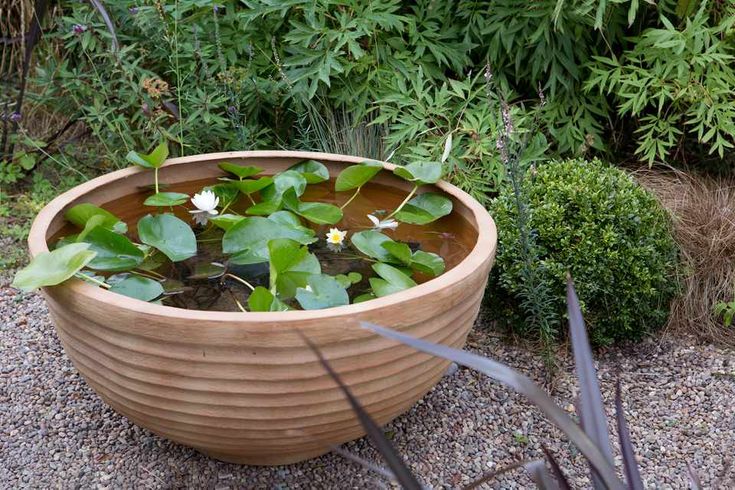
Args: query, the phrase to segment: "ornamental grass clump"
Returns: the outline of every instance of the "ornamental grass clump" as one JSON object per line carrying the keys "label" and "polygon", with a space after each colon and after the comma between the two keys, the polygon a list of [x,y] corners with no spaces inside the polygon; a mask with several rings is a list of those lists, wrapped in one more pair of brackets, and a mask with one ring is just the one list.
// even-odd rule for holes
{"label": "ornamental grass clump", "polygon": [[[369,182],[383,170],[383,164],[371,160],[344,168],[332,182],[326,165],[307,159],[273,175],[263,175],[264,168],[221,162],[222,177],[192,194],[165,190],[168,186],[159,180],[159,170],[170,153],[164,142],[148,154],[129,152],[129,162],[152,171],[152,185],[144,200],[134,227],[108,210],[89,203],[77,204],[65,213],[66,220],[77,228],[77,233],[58,238],[53,251],[37,255],[28,267],[18,272],[13,285],[25,290],[58,284],[74,276],[111,291],[145,301],[178,307],[213,310],[282,311],[293,309],[321,309],[365,301],[402,291],[445,272],[444,257],[426,249],[428,242],[419,236],[443,236],[442,227],[426,226],[452,213],[452,201],[445,195],[420,189],[425,185],[437,183],[443,175],[441,162],[414,162],[395,167],[393,174],[409,183],[408,192],[392,191],[393,206],[376,198],[376,193],[359,201]],[[411,241],[401,241],[390,236],[400,226]],[[330,203],[311,199],[307,196],[322,196]],[[383,205],[390,209],[376,209],[364,206]],[[313,185],[316,190],[307,195],[307,188]]]}
{"label": "ornamental grass clump", "polygon": [[[528,200],[528,227],[533,235],[538,255],[540,280],[552,296],[551,310],[555,316],[549,320],[558,334],[564,315],[564,295],[565,277],[568,271],[575,277],[582,307],[589,324],[591,341],[598,345],[606,345],[618,340],[636,339],[666,323],[669,312],[669,304],[676,291],[677,248],[672,237],[669,216],[652,195],[639,186],[624,172],[596,161],[569,160],[546,164],[530,170],[522,183]],[[523,288],[521,250],[522,245],[516,224],[517,212],[511,189],[506,189],[495,199],[490,208],[500,231],[494,295],[503,298],[500,314],[518,318],[523,316],[517,297]],[[513,321],[513,326],[521,331],[528,330],[523,321]]]}

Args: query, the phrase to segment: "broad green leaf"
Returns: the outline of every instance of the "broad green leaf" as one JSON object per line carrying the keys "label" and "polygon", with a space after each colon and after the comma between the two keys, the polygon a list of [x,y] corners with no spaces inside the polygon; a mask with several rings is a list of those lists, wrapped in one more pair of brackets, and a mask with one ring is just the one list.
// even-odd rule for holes
{"label": "broad green leaf", "polygon": [[409,246],[405,243],[393,241],[386,241],[381,243],[381,246],[390,253],[391,256],[396,258],[402,263],[406,265],[410,265],[412,258],[412,252]]}
{"label": "broad green leaf", "polygon": [[291,170],[287,170],[278,174],[273,177],[273,184],[261,190],[261,195],[264,201],[279,202],[286,191],[293,189],[297,197],[301,196],[304,192],[307,186],[307,182],[303,175],[298,172]]}
{"label": "broad green leaf", "polygon": [[291,166],[288,170],[292,170],[298,172],[303,175],[308,184],[315,184],[329,180],[329,173],[327,167],[320,162],[313,160],[307,160]]}
{"label": "broad green leaf", "polygon": [[414,252],[411,258],[411,268],[419,272],[430,275],[437,276],[443,273],[445,269],[445,263],[442,257],[436,254],[419,250]]}
{"label": "broad green leaf", "polygon": [[379,232],[372,230],[358,232],[353,234],[350,239],[352,244],[361,252],[371,257],[381,261],[386,261],[390,259],[391,255],[386,249],[382,247],[383,243],[392,241],[389,237]]}
{"label": "broad green leaf", "polygon": [[64,218],[68,221],[81,228],[85,227],[88,220],[95,216],[100,216],[104,217],[104,221],[99,222],[99,225],[112,230],[118,233],[123,233],[127,232],[127,225],[116,216],[108,211],[89,203],[82,203],[71,208],[64,214]]}
{"label": "broad green leaf", "polygon": [[227,213],[229,214],[226,214],[209,217],[209,220],[222,230],[226,231],[246,217]]}
{"label": "broad green leaf", "polygon": [[148,215],[139,220],[137,227],[140,240],[164,253],[171,261],[176,262],[182,261],[196,255],[197,249],[196,236],[188,224],[171,214],[167,213],[153,216]]}
{"label": "broad green leaf", "polygon": [[372,265],[373,269],[381,278],[370,278],[369,280],[372,290],[377,297],[381,297],[398,292],[402,291],[417,285],[411,278],[393,266],[383,263],[377,263]]}
{"label": "broad green leaf", "polygon": [[321,267],[316,257],[308,251],[307,246],[301,246],[298,242],[288,239],[273,239],[268,242],[268,250],[270,257],[270,280],[271,290],[275,290],[280,298],[288,299],[294,296],[297,288],[306,286],[311,275],[321,273]]}
{"label": "broad green leaf", "polygon": [[30,291],[45,286],[51,286],[59,284],[71,277],[89,263],[95,257],[96,253],[90,250],[88,243],[74,243],[62,247],[50,252],[41,253],[34,258],[29,265],[17,272],[11,285],[24,291]]}
{"label": "broad green leaf", "polygon": [[246,209],[246,214],[258,216],[267,216],[272,214],[281,209],[282,203],[279,199],[278,201],[268,201],[260,202]]}
{"label": "broad green leaf", "polygon": [[194,266],[194,270],[186,279],[192,280],[215,279],[223,276],[227,272],[226,267],[222,264],[213,262],[211,263],[198,263]]}
{"label": "broad green leaf", "polygon": [[278,223],[291,226],[302,226],[301,221],[297,215],[289,211],[286,210],[276,211],[267,218]]}
{"label": "broad green leaf", "polygon": [[143,262],[145,255],[138,247],[125,236],[121,235],[102,227],[98,226],[88,232],[84,238],[84,242],[90,245],[90,249],[96,253],[95,258],[89,262],[88,267],[96,270],[105,271],[125,271],[133,269]]}
{"label": "broad green leaf", "polygon": [[252,292],[248,298],[248,305],[251,312],[288,311],[290,308],[277,298],[267,289],[261,286],[257,286]]}
{"label": "broad green leaf", "polygon": [[308,310],[322,309],[327,308],[345,305],[349,304],[349,297],[344,287],[334,278],[328,275],[322,274],[316,274],[309,277],[308,282],[309,289],[301,288],[297,288],[295,297],[303,309]]}
{"label": "broad green leaf", "polygon": [[260,167],[254,166],[239,165],[226,162],[221,162],[223,163],[218,164],[219,168],[226,172],[230,173],[236,176],[240,179],[243,179],[257,174],[263,172],[264,169]]}
{"label": "broad green leaf", "polygon": [[160,251],[154,248],[144,244],[138,244],[138,247],[143,250],[146,256],[143,262],[136,267],[140,270],[150,271],[157,269],[167,262],[168,258]]}
{"label": "broad green leaf", "polygon": [[164,141],[160,144],[149,154],[143,154],[133,151],[129,152],[126,157],[128,161],[143,168],[156,169],[160,167],[169,156],[169,151],[167,142]]}
{"label": "broad green leaf", "polygon": [[330,204],[315,202],[300,202],[294,193],[293,189],[289,189],[283,196],[283,203],[288,209],[301,216],[311,222],[318,224],[334,224],[340,221],[343,216],[342,210],[338,207]]}
{"label": "broad green leaf", "polygon": [[183,204],[189,199],[189,195],[183,193],[169,192],[159,192],[149,197],[144,201],[144,205],[160,207],[171,206],[175,206]]}
{"label": "broad green leaf", "polygon": [[356,304],[371,300],[376,298],[376,296],[372,293],[365,293],[355,297],[353,300],[353,304]]}
{"label": "broad green leaf", "polygon": [[383,169],[383,164],[373,161],[366,161],[360,164],[349,166],[340,172],[335,182],[335,191],[340,192],[358,188],[362,186],[369,181]]}
{"label": "broad green leaf", "polygon": [[452,209],[452,201],[445,196],[435,193],[423,193],[411,199],[395,216],[396,219],[402,222],[411,224],[422,225],[430,223],[438,219],[451,213]]}
{"label": "broad green leaf", "polygon": [[83,230],[77,235],[75,241],[80,242],[84,241],[84,239],[94,228],[98,227],[105,227],[102,225],[106,222],[106,217],[102,215],[94,215],[88,220],[85,225]]}
{"label": "broad green leaf", "polygon": [[262,177],[256,180],[248,179],[240,181],[235,181],[231,184],[244,194],[248,195],[259,191],[272,184],[274,180],[270,177]]}
{"label": "broad green leaf", "polygon": [[211,186],[206,187],[202,190],[209,190],[213,192],[220,200],[220,205],[223,206],[228,204],[234,201],[238,196],[239,190],[234,186],[234,182],[230,182],[226,183],[222,183]]}
{"label": "broad green leaf", "polygon": [[313,243],[316,239],[312,230],[304,227],[288,224],[262,217],[247,217],[238,222],[225,232],[222,242],[222,249],[225,254],[234,254],[229,260],[234,263],[243,265],[264,262],[269,260],[268,247],[268,242],[273,239],[288,238],[303,244]]}
{"label": "broad green leaf", "polygon": [[131,275],[115,283],[109,290],[113,292],[144,301],[148,302],[156,299],[164,293],[164,289],[159,282],[152,279],[135,275]]}
{"label": "broad green leaf", "polygon": [[346,289],[362,280],[362,274],[355,272],[350,272],[347,274],[338,274],[333,278],[338,281],[341,286]]}
{"label": "broad green leaf", "polygon": [[426,184],[432,184],[438,182],[442,176],[442,164],[438,162],[414,162],[404,166],[397,166],[394,170],[394,174],[404,179],[415,183],[419,185]]}

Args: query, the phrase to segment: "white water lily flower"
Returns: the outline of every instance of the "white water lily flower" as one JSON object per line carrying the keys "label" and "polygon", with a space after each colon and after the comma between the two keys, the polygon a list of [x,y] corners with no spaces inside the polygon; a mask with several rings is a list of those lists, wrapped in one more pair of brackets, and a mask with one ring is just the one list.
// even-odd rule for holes
{"label": "white water lily flower", "polygon": [[329,245],[341,246],[343,243],[347,235],[347,231],[342,231],[336,228],[330,228],[329,232],[326,235],[326,240]]}
{"label": "white water lily flower", "polygon": [[379,220],[377,217],[369,213],[367,216],[373,224],[374,229],[378,230],[385,229],[395,229],[398,227],[399,223],[394,219]]}
{"label": "white water lily flower", "polygon": [[193,218],[196,223],[203,225],[207,223],[209,216],[214,216],[218,214],[217,207],[219,203],[219,196],[218,198],[212,190],[205,190],[200,193],[195,194],[191,199],[192,204],[198,209],[189,211],[194,215]]}

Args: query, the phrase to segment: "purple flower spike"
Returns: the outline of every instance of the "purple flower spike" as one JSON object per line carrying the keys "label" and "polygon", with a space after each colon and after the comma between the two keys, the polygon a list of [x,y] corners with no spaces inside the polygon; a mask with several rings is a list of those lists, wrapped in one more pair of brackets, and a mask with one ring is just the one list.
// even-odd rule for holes
{"label": "purple flower spike", "polygon": [[9,117],[10,121],[16,123],[21,121],[22,120],[22,116],[21,113],[17,112],[13,112]]}
{"label": "purple flower spike", "polygon": [[72,29],[74,34],[80,35],[80,34],[84,33],[87,29],[87,27],[83,25],[79,24],[74,24],[73,28]]}

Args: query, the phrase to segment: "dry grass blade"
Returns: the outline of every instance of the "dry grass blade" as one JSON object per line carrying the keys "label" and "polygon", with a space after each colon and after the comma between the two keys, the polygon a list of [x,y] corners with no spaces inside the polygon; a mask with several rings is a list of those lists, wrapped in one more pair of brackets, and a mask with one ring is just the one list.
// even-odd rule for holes
{"label": "dry grass blade", "polygon": [[[575,364],[575,368],[580,387],[579,412],[581,423],[584,430],[605,457],[610,465],[615,466],[609,437],[606,417],[598,379],[579,302],[571,276],[567,274],[567,311],[569,319],[569,329]],[[604,484],[599,477],[594,466],[592,470],[593,483],[596,488],[604,488]]]}
{"label": "dry grass blade", "polygon": [[642,490],[644,489],[633,447],[630,435],[623,411],[620,380],[616,386],[616,392],[615,401],[617,426],[626,480],[629,489],[634,490]]}
{"label": "dry grass blade", "polygon": [[655,194],[663,205],[672,214],[674,237],[680,247],[683,264],[681,275],[681,294],[672,304],[668,328],[678,333],[683,332],[694,334],[703,340],[719,342],[735,348],[735,328],[727,328],[713,312],[717,303],[732,301],[735,294],[735,178],[713,178],[673,169],[661,170],[644,169],[634,173],[635,178],[646,188]]}
{"label": "dry grass blade", "polygon": [[622,488],[622,484],[618,478],[613,467],[608,460],[578,425],[539,387],[528,377],[497,361],[458,349],[420,339],[367,322],[361,322],[361,326],[382,336],[396,340],[421,351],[453,361],[459,364],[476,370],[506,385],[521,394],[538,407],[551,422],[558,427],[585,456],[591,465],[596,469],[608,488],[615,489]]}
{"label": "dry grass blade", "polygon": [[297,331],[308,346],[316,355],[319,361],[330,376],[337,384],[346,397],[364,429],[368,437],[383,457],[391,469],[396,480],[404,489],[413,490],[422,490],[423,486],[419,483],[380,428],[369,415],[324,357],[319,348],[301,332]]}

